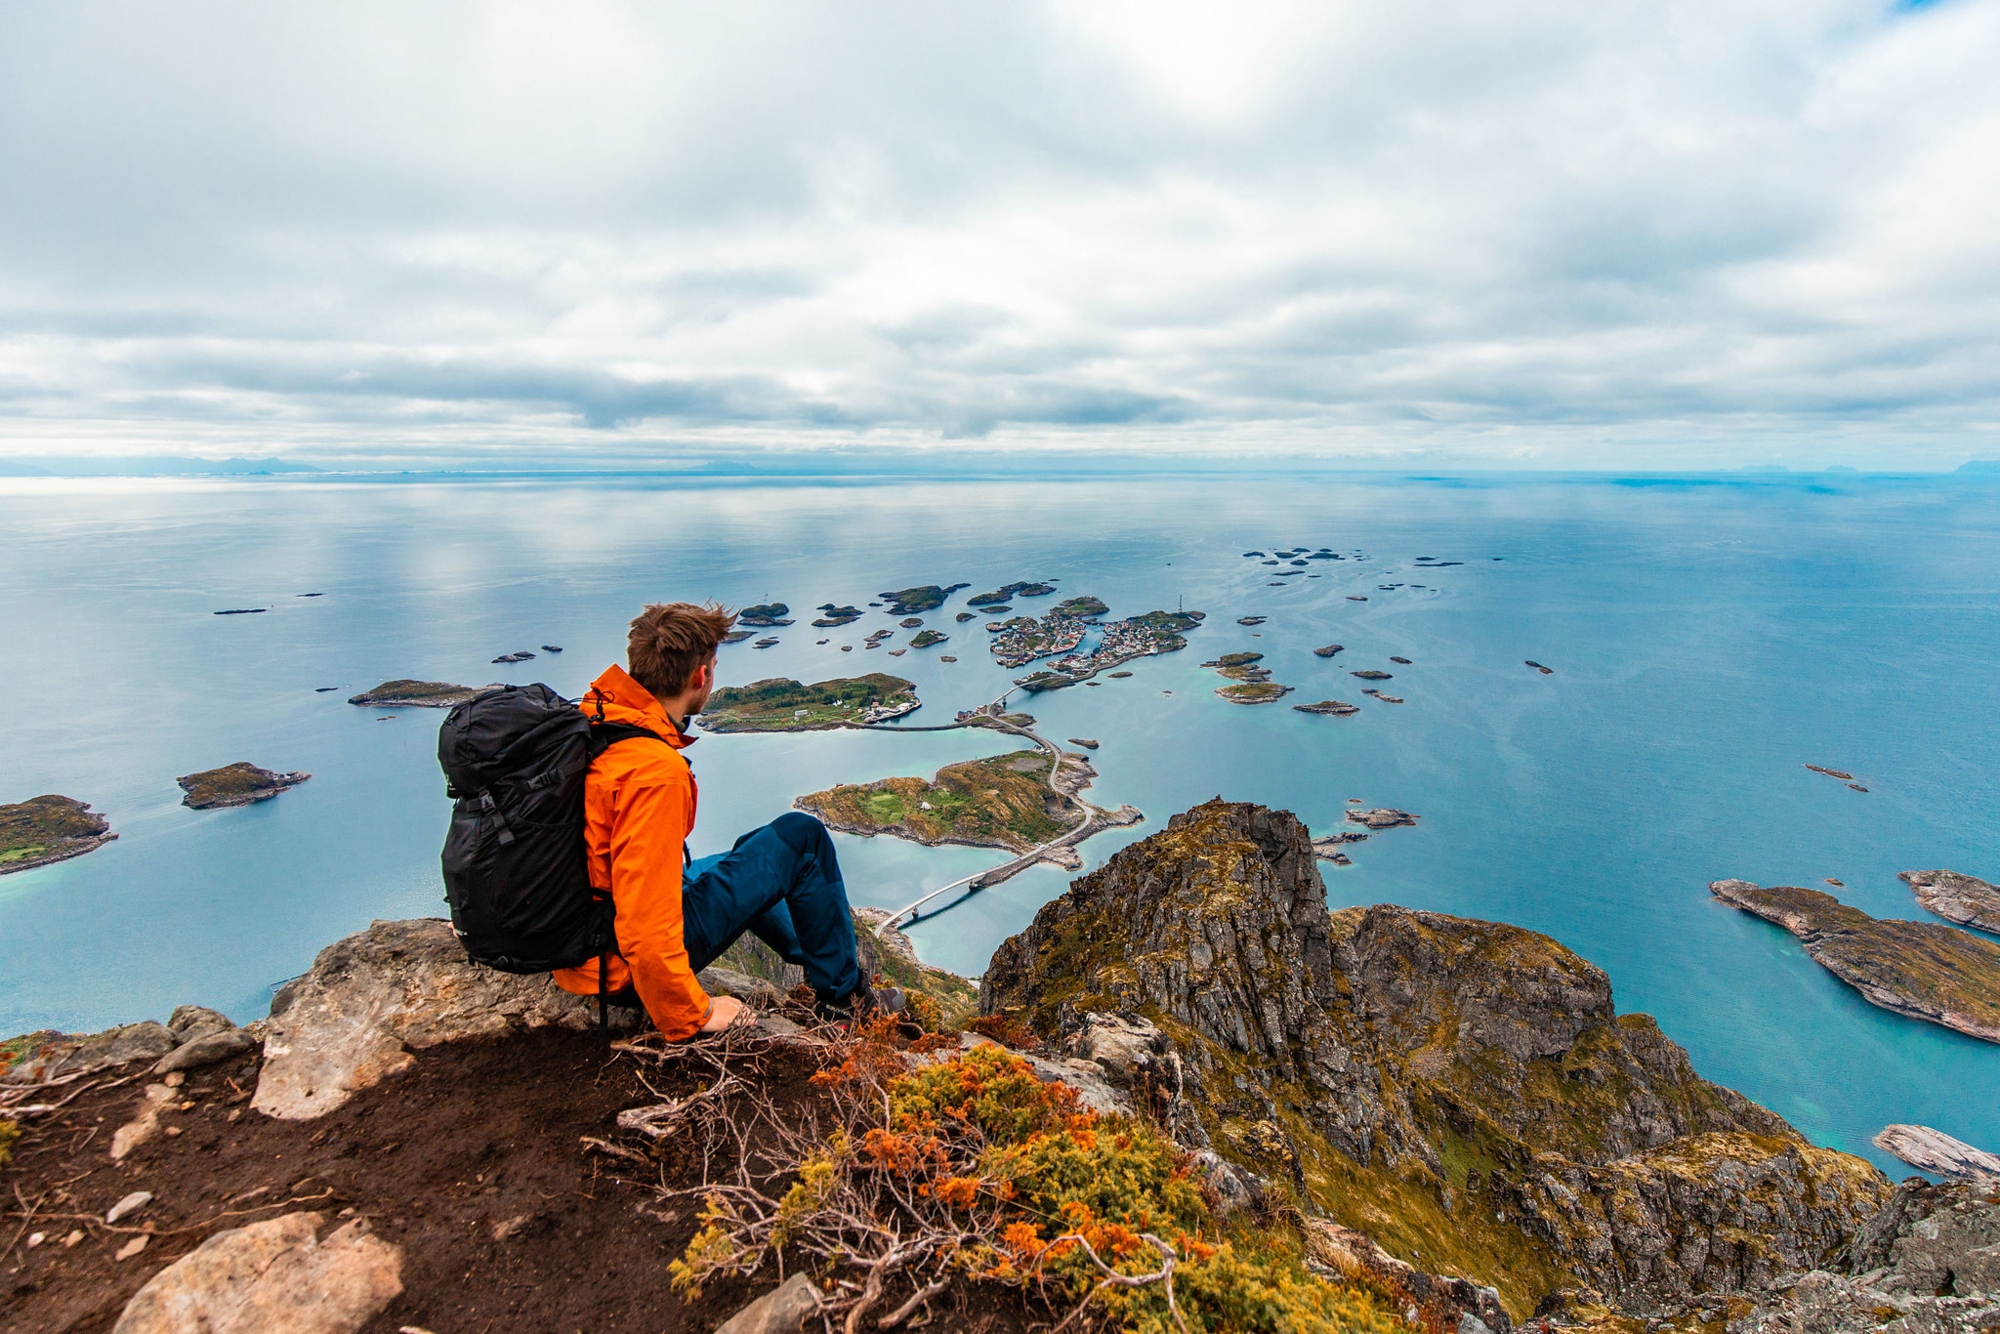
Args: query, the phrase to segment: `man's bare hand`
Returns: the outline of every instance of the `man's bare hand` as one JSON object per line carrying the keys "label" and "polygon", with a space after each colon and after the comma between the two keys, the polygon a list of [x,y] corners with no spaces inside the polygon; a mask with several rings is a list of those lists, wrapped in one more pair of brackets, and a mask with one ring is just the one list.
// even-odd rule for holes
{"label": "man's bare hand", "polygon": [[746,1007],[739,999],[726,996],[712,997],[712,1008],[708,1019],[698,1031],[704,1034],[721,1033],[746,1015]]}

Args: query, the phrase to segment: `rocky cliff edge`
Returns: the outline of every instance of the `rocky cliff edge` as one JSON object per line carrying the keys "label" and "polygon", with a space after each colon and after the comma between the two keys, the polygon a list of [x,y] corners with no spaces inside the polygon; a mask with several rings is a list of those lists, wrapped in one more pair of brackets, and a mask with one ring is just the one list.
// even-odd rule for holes
{"label": "rocky cliff edge", "polygon": [[1701,1077],[1649,1016],[1616,1014],[1607,975],[1551,939],[1519,928],[1385,906],[1328,912],[1307,829],[1292,814],[1218,799],[1174,818],[1165,831],[1126,849],[1041,910],[1029,928],[996,950],[981,987],[981,1009],[1072,1048],[1103,1013],[1155,1022],[1175,1047],[1171,1117],[1229,1163],[1380,1242],[1398,1259],[1496,1286],[1515,1315],[1605,1300],[1630,1310],[1658,1310],[1764,1291],[1777,1276],[1826,1264],[1888,1197],[1891,1183],[1862,1159],[1813,1146],[1778,1116]]}

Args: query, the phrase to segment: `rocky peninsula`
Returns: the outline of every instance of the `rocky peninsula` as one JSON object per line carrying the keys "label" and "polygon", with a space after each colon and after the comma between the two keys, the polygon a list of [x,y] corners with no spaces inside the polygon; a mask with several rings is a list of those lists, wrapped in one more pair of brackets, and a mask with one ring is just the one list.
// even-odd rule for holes
{"label": "rocky peninsula", "polygon": [[19,803],[0,805],[0,874],[24,871],[85,854],[116,838],[104,816],[91,812],[90,804],[63,795],[47,794]]}
{"label": "rocky peninsula", "polygon": [[1713,881],[1708,888],[1717,899],[1783,927],[1799,939],[1810,956],[1874,1005],[1993,1042],[2000,1042],[2000,945],[1957,929],[1936,924],[1876,919],[1820,891],[1788,886],[1763,888],[1741,879]]}
{"label": "rocky peninsula", "polygon": [[398,679],[385,682],[370,690],[349,698],[349,704],[378,708],[399,707],[452,708],[495,686],[472,687],[450,683]]}
{"label": "rocky peninsula", "polygon": [[283,791],[308,780],[313,775],[303,772],[282,772],[265,769],[246,761],[240,761],[223,767],[179,777],[175,780],[185,793],[181,804],[196,809],[244,806],[271,799]]}
{"label": "rocky peninsula", "polygon": [[789,678],[769,678],[738,687],[716,689],[698,720],[704,730],[720,733],[828,730],[877,724],[915,711],[920,705],[913,682],[880,672],[861,676],[829,680],[807,685]]}
{"label": "rocky peninsula", "polygon": [[1920,904],[1927,910],[1949,921],[1989,932],[2000,933],[2000,888],[1981,879],[1952,871],[1940,870],[1898,872],[1898,877],[1910,886]]}
{"label": "rocky peninsula", "polygon": [[1872,1137],[1876,1145],[1920,1170],[1947,1177],[1988,1177],[2000,1182],[2000,1158],[1932,1128],[1918,1125],[1892,1124]]}

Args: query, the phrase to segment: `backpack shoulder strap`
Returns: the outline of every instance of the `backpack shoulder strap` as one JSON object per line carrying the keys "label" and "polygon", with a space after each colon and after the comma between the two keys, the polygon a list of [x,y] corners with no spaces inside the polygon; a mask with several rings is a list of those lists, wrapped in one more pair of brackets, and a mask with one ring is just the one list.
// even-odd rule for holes
{"label": "backpack shoulder strap", "polygon": [[649,738],[666,743],[666,739],[649,729],[630,724],[592,720],[588,736],[589,757],[593,760],[618,741],[636,738]]}

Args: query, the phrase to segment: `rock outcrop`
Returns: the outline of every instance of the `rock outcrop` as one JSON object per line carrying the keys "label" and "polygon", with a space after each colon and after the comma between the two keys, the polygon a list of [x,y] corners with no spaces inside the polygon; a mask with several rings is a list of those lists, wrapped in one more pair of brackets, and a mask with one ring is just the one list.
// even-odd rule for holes
{"label": "rock outcrop", "polygon": [[1925,909],[1952,922],[2000,934],[2000,887],[1975,877],[1948,870],[1906,871],[1897,875],[1911,887],[1919,902]]}
{"label": "rock outcrop", "polygon": [[2000,1195],[1994,1182],[1938,1186],[1913,1178],[1897,1187],[1887,1204],[1862,1226],[1839,1263],[1788,1277],[1729,1329],[1731,1334],[1971,1334],[2000,1329]]}
{"label": "rock outcrop", "polygon": [[1713,881],[1709,890],[1720,900],[1783,927],[1799,939],[1811,957],[1878,1007],[1938,1024],[1991,1042],[2000,1042],[2000,945],[1955,928],[1926,923],[1875,919],[1821,891],[1787,886],[1764,888],[1740,879]]}
{"label": "rock outcrop", "polygon": [[1287,1187],[1408,1262],[1496,1286],[1519,1317],[1551,1290],[1587,1284],[1632,1307],[1687,1301],[1704,1292],[1754,1292],[1782,1271],[1806,1269],[1840,1246],[1888,1195],[1889,1182],[1862,1160],[1810,1145],[1779,1117],[1700,1077],[1649,1016],[1616,1014],[1606,975],[1553,940],[1518,928],[1384,906],[1328,913],[1308,831],[1291,814],[1217,800],[1174,818],[1167,830],[1124,850],[1039,912],[1032,926],[997,949],[981,986],[981,1005],[1059,1043],[1082,1031],[1093,1013],[1143,1015],[1173,1040],[1182,1095],[1209,1146],[1240,1167]]}
{"label": "rock outcrop", "polygon": [[365,1221],[358,1218],[319,1238],[322,1215],[305,1211],[215,1233],[197,1249],[155,1275],[127,1304],[112,1334],[353,1334],[403,1291],[401,1250],[371,1234]]}
{"label": "rock outcrop", "polygon": [[[253,1109],[281,1119],[311,1119],[339,1107],[352,1093],[411,1067],[410,1051],[460,1039],[490,1037],[551,1025],[583,1030],[597,1022],[595,1001],[560,990],[546,974],[515,976],[469,963],[448,922],[438,919],[379,922],[320,951],[310,972],[281,989],[274,1002]],[[634,1011],[613,1008],[609,1014],[616,1025],[635,1023]]]}

